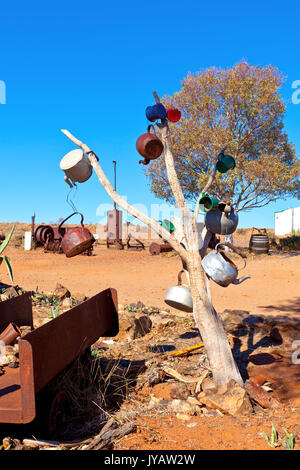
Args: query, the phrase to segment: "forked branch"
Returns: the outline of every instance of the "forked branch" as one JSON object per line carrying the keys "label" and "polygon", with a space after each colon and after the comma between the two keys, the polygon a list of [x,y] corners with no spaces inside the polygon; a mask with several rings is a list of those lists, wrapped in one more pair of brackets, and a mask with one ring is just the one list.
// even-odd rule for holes
{"label": "forked branch", "polygon": [[144,214],[133,206],[129,204],[115,191],[100,165],[96,154],[85,144],[71,134],[68,130],[62,129],[62,133],[67,137],[75,144],[82,149],[87,156],[100,182],[112,200],[119,206],[130,214],[138,219],[142,222],[151,227],[157,234],[161,234],[163,239],[167,240],[173,248],[186,262],[186,251],[175,238],[171,237],[170,233],[165,229],[154,219]]}

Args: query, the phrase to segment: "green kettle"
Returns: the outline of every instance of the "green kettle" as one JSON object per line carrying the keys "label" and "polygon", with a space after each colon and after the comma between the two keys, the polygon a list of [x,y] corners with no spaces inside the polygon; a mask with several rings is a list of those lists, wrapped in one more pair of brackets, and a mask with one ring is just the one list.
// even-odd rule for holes
{"label": "green kettle", "polygon": [[233,169],[234,169],[236,165],[235,161],[233,157],[229,155],[224,155],[225,148],[218,154],[217,159],[216,170],[223,174],[226,173],[228,170]]}

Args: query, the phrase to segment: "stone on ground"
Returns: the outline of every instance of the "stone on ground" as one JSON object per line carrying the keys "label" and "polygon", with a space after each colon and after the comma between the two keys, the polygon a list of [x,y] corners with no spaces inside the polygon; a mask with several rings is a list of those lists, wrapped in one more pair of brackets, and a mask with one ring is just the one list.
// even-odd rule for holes
{"label": "stone on ground", "polygon": [[252,407],[246,390],[232,379],[226,386],[208,389],[200,393],[197,397],[199,401],[209,409],[219,410],[223,413],[233,416],[238,416],[249,415],[252,411]]}
{"label": "stone on ground", "polygon": [[57,282],[56,287],[53,293],[57,298],[59,302],[61,302],[66,298],[71,296],[71,294],[69,290],[66,287],[59,283],[58,284]]}

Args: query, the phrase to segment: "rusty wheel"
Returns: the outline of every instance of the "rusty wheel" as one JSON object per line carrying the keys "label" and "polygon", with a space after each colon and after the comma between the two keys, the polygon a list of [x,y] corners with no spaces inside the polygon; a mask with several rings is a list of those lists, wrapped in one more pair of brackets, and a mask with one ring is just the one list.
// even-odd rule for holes
{"label": "rusty wheel", "polygon": [[48,434],[52,435],[61,430],[66,426],[70,413],[70,404],[68,394],[63,391],[59,391],[54,397],[50,406],[48,418]]}

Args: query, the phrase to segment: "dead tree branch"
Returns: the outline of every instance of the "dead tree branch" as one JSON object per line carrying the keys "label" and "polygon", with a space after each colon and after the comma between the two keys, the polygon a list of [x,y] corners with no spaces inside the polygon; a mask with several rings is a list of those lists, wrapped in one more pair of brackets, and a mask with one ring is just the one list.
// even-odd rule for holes
{"label": "dead tree branch", "polygon": [[62,133],[85,152],[100,182],[112,200],[123,209],[153,229],[157,234],[161,234],[163,239],[168,241],[174,250],[176,250],[183,259],[186,260],[186,251],[174,237],[171,237],[170,233],[165,229],[154,219],[149,217],[141,212],[133,206],[127,203],[114,189],[105,174],[100,165],[96,155],[88,146],[72,135],[69,131],[64,129]]}

